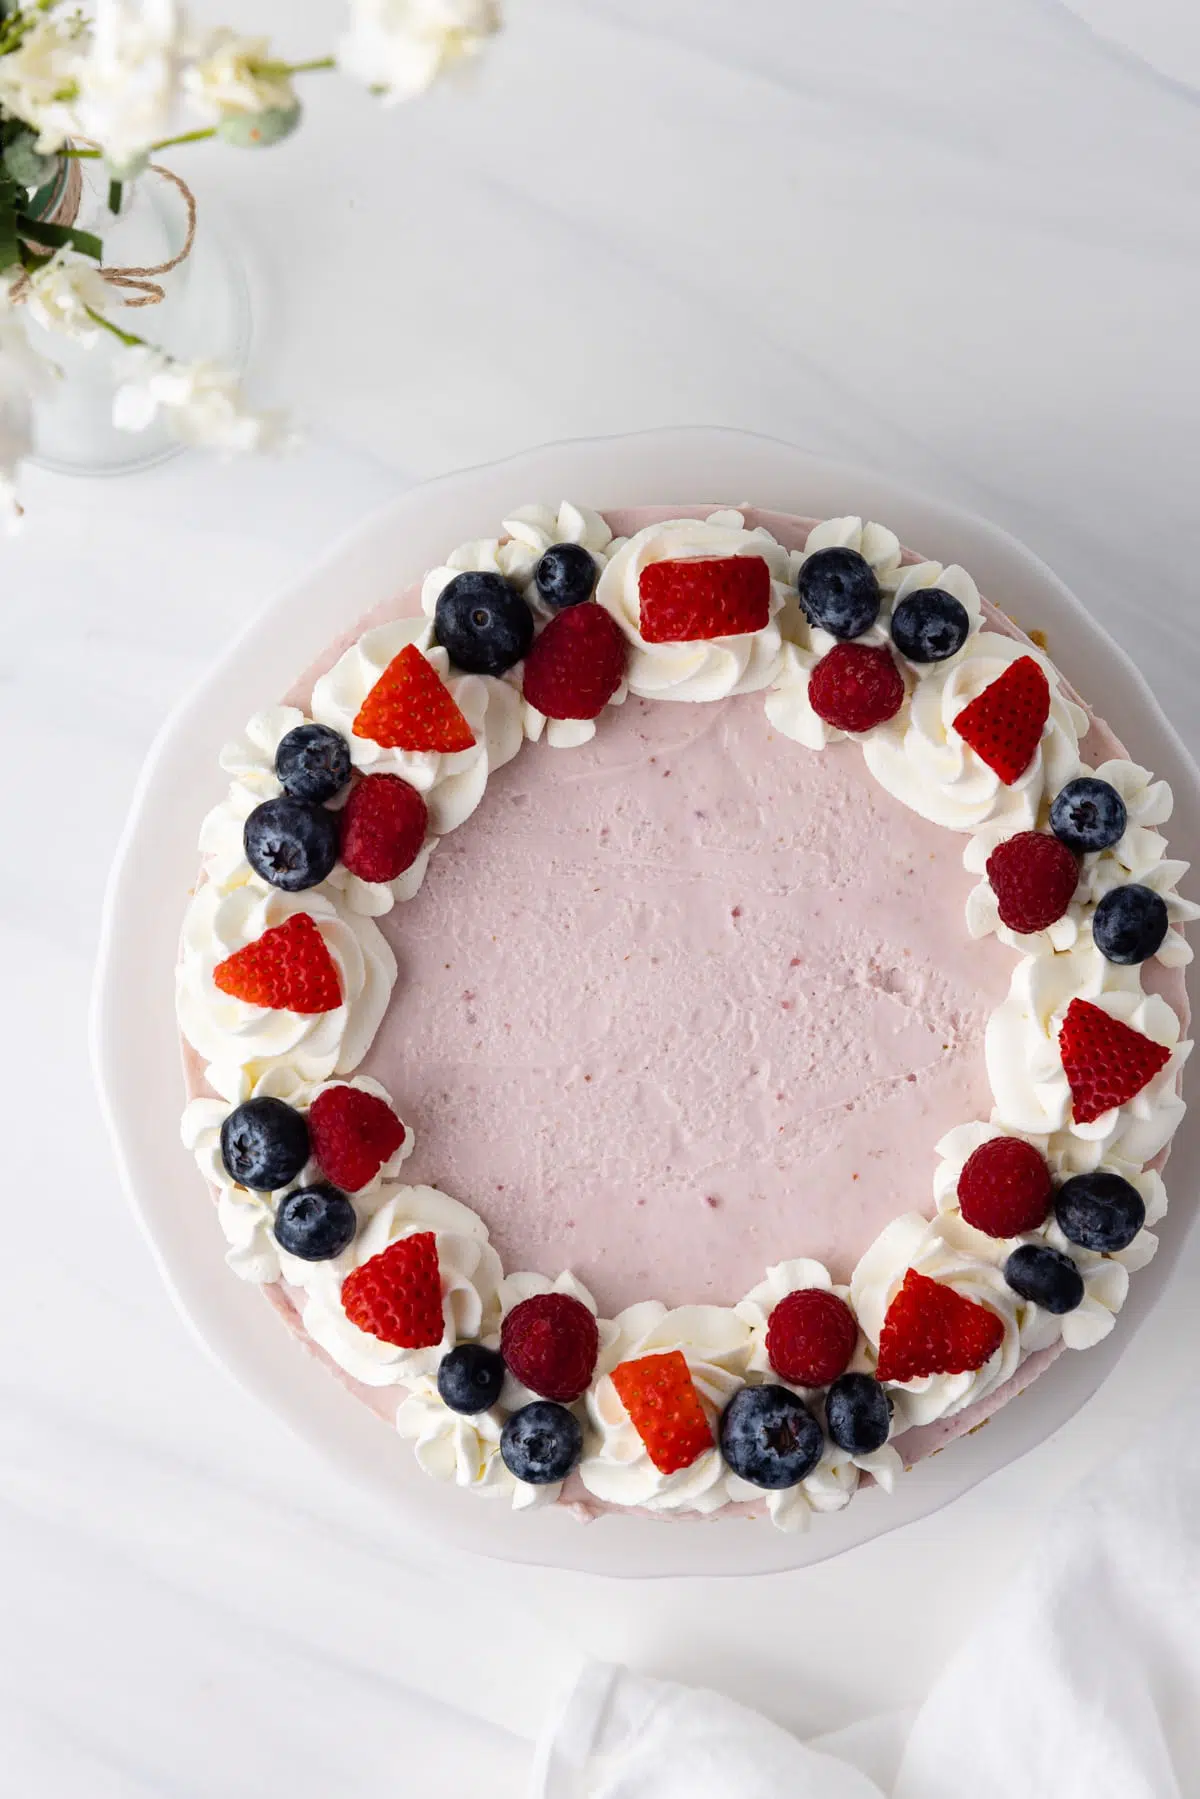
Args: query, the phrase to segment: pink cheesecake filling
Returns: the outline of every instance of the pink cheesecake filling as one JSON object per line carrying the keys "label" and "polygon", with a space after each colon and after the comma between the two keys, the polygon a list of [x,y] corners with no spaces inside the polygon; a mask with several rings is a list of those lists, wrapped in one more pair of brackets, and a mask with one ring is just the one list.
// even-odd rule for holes
{"label": "pink cheesecake filling", "polygon": [[1007,991],[1012,955],[994,939],[972,944],[962,921],[972,878],[961,867],[961,840],[913,815],[876,785],[852,742],[812,754],[771,730],[757,694],[708,705],[630,702],[606,714],[592,743],[566,752],[534,744],[493,777],[480,810],[440,845],[419,895],[380,921],[401,965],[392,1007],[364,1067],[390,1089],[417,1136],[406,1179],[434,1183],[482,1213],[506,1268],[577,1273],[607,1315],[650,1295],[669,1303],[735,1303],[775,1260],[812,1255],[845,1281],[862,1252],[898,1212],[928,1206],[936,1141],[952,1125],[991,1110],[981,1042],[987,1013]]}

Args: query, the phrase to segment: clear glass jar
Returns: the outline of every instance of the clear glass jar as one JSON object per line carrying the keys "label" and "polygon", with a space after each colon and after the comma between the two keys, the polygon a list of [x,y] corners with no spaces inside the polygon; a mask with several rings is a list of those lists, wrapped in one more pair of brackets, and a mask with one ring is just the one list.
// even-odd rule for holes
{"label": "clear glass jar", "polygon": [[[130,472],[155,464],[176,452],[179,446],[158,421],[142,433],[119,431],[112,424],[113,400],[121,379],[122,346],[104,332],[91,344],[75,343],[26,321],[32,345],[62,372],[35,404],[34,461],[59,472],[91,475]],[[114,285],[108,314],[114,322],[182,360],[214,360],[241,373],[250,349],[250,303],[244,275],[207,216],[200,216],[191,253],[178,267],[154,279],[164,292],[161,303],[129,307],[122,302],[137,295]],[[34,197],[38,216],[75,224],[102,239],[105,268],[154,268],[171,260],[184,245],[188,210],[178,189],[151,169],[123,187],[119,214],[109,211],[109,179],[100,161],[63,158],[56,179]],[[70,220],[71,199],[72,163],[81,186],[77,215]]]}

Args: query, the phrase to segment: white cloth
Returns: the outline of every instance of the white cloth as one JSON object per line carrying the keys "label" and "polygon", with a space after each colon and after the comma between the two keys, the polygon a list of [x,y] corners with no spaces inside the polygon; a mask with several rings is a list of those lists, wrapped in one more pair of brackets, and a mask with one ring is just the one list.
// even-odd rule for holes
{"label": "white cloth", "polygon": [[[1173,1417],[1167,1442],[1160,1426],[1065,1502],[1036,1551],[999,1605],[980,1620],[896,1745],[897,1718],[877,1719],[818,1743],[803,1744],[777,1725],[725,1697],[593,1664],[583,1674],[539,1746],[531,1799],[882,1799],[1013,1799],[1182,1799],[1200,1786],[1200,1403]],[[904,1618],[890,1615],[882,1594],[879,1615],[864,1627],[891,1633],[903,1655]],[[819,1619],[796,1617],[796,1629],[819,1628]]]}

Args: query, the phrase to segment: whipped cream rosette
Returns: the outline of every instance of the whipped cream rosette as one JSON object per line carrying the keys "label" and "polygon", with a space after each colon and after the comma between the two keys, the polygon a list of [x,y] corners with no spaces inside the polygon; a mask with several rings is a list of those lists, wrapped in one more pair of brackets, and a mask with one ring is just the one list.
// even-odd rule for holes
{"label": "whipped cream rosette", "polygon": [[[389,1003],[397,972],[394,954],[372,920],[339,910],[332,900],[314,891],[290,895],[255,884],[224,891],[208,881],[196,893],[185,916],[177,978],[177,1008],[183,1035],[207,1064],[207,1078],[216,1092],[228,1097],[239,1090],[247,1073],[254,1081],[275,1067],[287,1066],[303,1080],[318,1081],[353,1070],[365,1055]],[[340,1004],[313,1014],[259,1005],[224,993],[213,978],[219,963],[299,914],[311,918],[336,972]]]}
{"label": "whipped cream rosette", "polygon": [[[204,817],[198,844],[206,879],[223,889],[243,885],[265,885],[245,858],[244,833],[247,820],[256,807],[284,792],[275,770],[275,758],[281,742],[289,733],[308,722],[303,712],[290,706],[266,709],[249,720],[242,738],[227,744],[221,753],[221,765],[233,778],[227,796]],[[438,839],[430,832],[412,865],[392,882],[364,881],[339,861],[320,888],[349,909],[373,918],[385,915],[395,903],[412,898],[419,889]],[[348,796],[348,789],[328,803],[333,810],[340,810]]]}
{"label": "whipped cream rosette", "polygon": [[[1061,692],[1056,670],[1042,653],[992,630],[980,630],[952,659],[932,667],[910,695],[907,708],[864,740],[863,753],[872,775],[889,793],[930,821],[956,831],[974,831],[987,824],[997,825],[1005,836],[1035,826],[1043,796],[1052,795],[1079,771],[1078,743],[1087,726],[1086,714]],[[1013,663],[1028,656],[1039,663],[1051,686],[1051,707],[1038,749],[1020,777],[1007,784],[953,727],[959,715]]]}
{"label": "whipped cream rosette", "polygon": [[973,1240],[966,1241],[953,1220],[943,1216],[930,1221],[918,1213],[903,1214],[886,1227],[857,1265],[850,1283],[851,1298],[862,1330],[871,1344],[877,1347],[888,1310],[909,1271],[914,1270],[985,1307],[1002,1321],[1003,1335],[1000,1347],[981,1367],[954,1373],[933,1373],[892,1387],[907,1425],[923,1425],[956,1413],[985,1397],[1014,1373],[1022,1354],[1016,1296],[1006,1284],[1000,1267],[980,1256]]}
{"label": "whipped cream rosette", "polygon": [[[305,1330],[338,1365],[367,1386],[403,1385],[412,1377],[436,1372],[437,1365],[455,1341],[482,1339],[495,1329],[498,1317],[498,1287],[503,1272],[482,1220],[472,1210],[431,1186],[384,1188],[379,1200],[350,1247],[331,1261],[307,1262],[281,1253],[282,1278],[301,1295],[300,1314]],[[343,1283],[348,1275],[408,1236],[433,1232],[441,1281],[444,1334],[439,1344],[413,1349],[397,1346],[359,1328],[347,1316],[341,1297]]]}
{"label": "whipped cream rosette", "polygon": [[[428,808],[430,832],[438,838],[461,825],[482,801],[489,775],[514,757],[523,742],[519,692],[506,681],[485,675],[453,673],[446,651],[433,642],[430,624],[422,619],[400,619],[367,631],[313,687],[312,717],[347,738],[355,768],[364,773],[389,773],[399,776],[424,796]],[[397,656],[410,644],[417,648],[445,684],[457,708],[468,723],[475,742],[468,748],[448,753],[388,747],[354,735],[354,725],[368,696]]]}
{"label": "whipped cream rosette", "polygon": [[[597,591],[597,600],[616,620],[631,645],[626,677],[629,691],[642,698],[703,701],[758,691],[776,679],[782,651],[779,616],[790,596],[788,552],[763,528],[747,530],[740,511],[715,511],[705,520],[671,520],[647,527],[623,543],[605,567]],[[768,622],[761,629],[735,635],[682,642],[652,642],[643,635],[641,575],[652,563],[737,557],[754,557],[766,562],[771,580]]]}
{"label": "whipped cream rosette", "polygon": [[[967,928],[973,938],[995,933],[1006,944],[1024,953],[1053,953],[1072,949],[1089,937],[1095,908],[1105,895],[1128,883],[1137,883],[1162,896],[1170,925],[1155,957],[1165,967],[1184,967],[1192,960],[1192,950],[1181,933],[1182,927],[1200,917],[1200,908],[1178,894],[1177,887],[1190,865],[1167,856],[1167,841],[1155,827],[1169,820],[1174,802],[1169,785],[1127,759],[1110,759],[1089,772],[1115,790],[1126,808],[1127,824],[1124,833],[1111,847],[1081,856],[1079,882],[1068,912],[1043,931],[1031,934],[1012,931],[1001,920],[996,894],[987,878],[983,878],[968,899]],[[964,867],[984,876],[989,856],[1008,832],[1004,826],[993,825],[973,835],[964,852]]]}
{"label": "whipped cream rosette", "polygon": [[[227,1262],[242,1278],[261,1284],[281,1278],[281,1252],[274,1236],[275,1211],[279,1200],[292,1185],[308,1185],[322,1177],[318,1163],[312,1157],[295,1181],[274,1192],[256,1192],[238,1184],[227,1171],[221,1149],[221,1130],[234,1107],[254,1098],[275,1098],[291,1106],[303,1116],[310,1111],[316,1098],[342,1084],[378,1099],[394,1110],[391,1096],[379,1082],[359,1074],[343,1082],[313,1082],[302,1079],[290,1065],[274,1065],[254,1081],[244,1069],[228,1098],[196,1097],[186,1108],[181,1124],[181,1139],[196,1159],[198,1167],[218,1195],[218,1221],[228,1241]],[[385,1184],[394,1181],[416,1145],[412,1129],[404,1124],[402,1142],[364,1186],[354,1189],[355,1206],[368,1209]]]}
{"label": "whipped cream rosette", "polygon": [[[745,1381],[752,1344],[750,1328],[728,1307],[690,1306],[670,1310],[657,1301],[646,1301],[624,1310],[613,1322],[616,1328],[598,1363],[596,1380],[587,1398],[588,1416],[594,1439],[580,1465],[580,1476],[589,1493],[608,1504],[660,1511],[714,1512],[730,1501],[725,1485],[729,1473],[716,1446],[715,1425],[721,1411]],[[683,1352],[697,1393],[714,1430],[712,1446],[678,1472],[664,1474],[655,1465],[610,1377],[619,1364],[674,1351]]]}
{"label": "whipped cream rosette", "polygon": [[[1057,1151],[1061,1137],[1069,1139],[1076,1160],[1095,1167],[1114,1158],[1141,1168],[1166,1148],[1184,1113],[1178,1080],[1192,1043],[1182,1040],[1179,1016],[1163,998],[1143,991],[1137,967],[1114,966],[1089,943],[1061,955],[1024,957],[1014,970],[1008,996],[989,1017],[985,1039],[985,1056],[995,1104],[993,1118],[1021,1133],[1048,1137]],[[1088,1001],[1170,1053],[1165,1065],[1133,1098],[1086,1123],[1076,1119],[1070,1083],[1063,1062],[1060,1039],[1068,1007],[1075,998]]]}

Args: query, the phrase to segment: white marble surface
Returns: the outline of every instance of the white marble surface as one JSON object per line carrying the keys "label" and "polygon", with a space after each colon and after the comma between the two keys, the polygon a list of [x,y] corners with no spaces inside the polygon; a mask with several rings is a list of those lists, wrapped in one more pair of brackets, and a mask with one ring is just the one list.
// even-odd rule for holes
{"label": "white marble surface", "polygon": [[[385,115],[333,83],[315,97],[309,130],[250,168],[230,151],[189,162],[204,207],[241,222],[255,277],[264,389],[287,397],[311,424],[313,447],[290,466],[221,470],[182,460],[137,480],[90,484],[34,478],[26,537],[0,549],[0,763],[7,771],[0,910],[8,1221],[0,1270],[1,1721],[7,1791],[58,1799],[408,1792],[432,1775],[444,1794],[518,1794],[548,1688],[581,1651],[720,1685],[807,1734],[916,1697],[1035,1534],[1056,1496],[1188,1380],[1200,1338],[1192,1304],[1200,1244],[1104,1391],[1054,1442],[941,1515],[835,1563],[763,1583],[631,1587],[491,1566],[443,1567],[227,1382],[177,1322],[119,1197],[89,1087],[83,1025],[104,873],[142,753],[173,700],[259,601],[398,484],[547,439],[670,423],[737,424],[891,469],[996,518],[1052,563],[1132,653],[1198,752],[1195,568],[1200,30],[1185,0],[891,0],[512,0],[510,31],[470,89]],[[337,10],[322,0],[247,5],[297,54],[319,47]],[[466,1730],[444,1706],[457,1700],[482,1721]]]}

